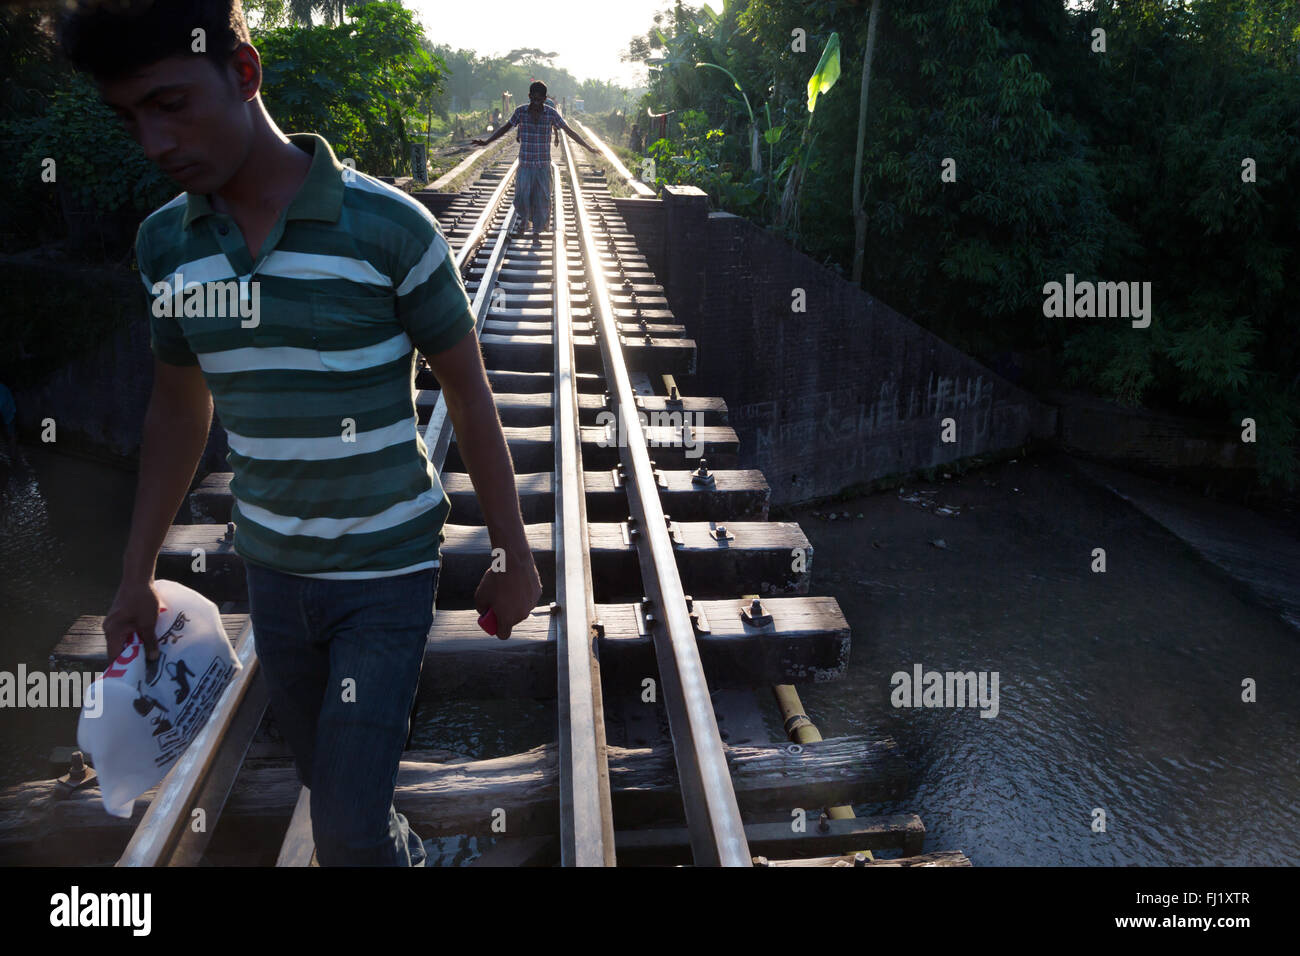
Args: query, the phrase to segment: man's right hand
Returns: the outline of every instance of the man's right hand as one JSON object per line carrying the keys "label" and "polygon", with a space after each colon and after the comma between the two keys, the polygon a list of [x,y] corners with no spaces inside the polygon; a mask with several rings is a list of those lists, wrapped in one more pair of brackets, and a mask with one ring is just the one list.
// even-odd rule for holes
{"label": "man's right hand", "polygon": [[146,651],[146,660],[156,660],[159,654],[155,632],[157,617],[161,610],[165,610],[150,582],[129,583],[122,581],[108,614],[105,618],[103,628],[107,642],[109,663],[116,660],[133,633],[139,634]]}
{"label": "man's right hand", "polygon": [[480,139],[472,139],[471,142],[472,145],[478,147],[482,147],[486,145],[486,140]]}

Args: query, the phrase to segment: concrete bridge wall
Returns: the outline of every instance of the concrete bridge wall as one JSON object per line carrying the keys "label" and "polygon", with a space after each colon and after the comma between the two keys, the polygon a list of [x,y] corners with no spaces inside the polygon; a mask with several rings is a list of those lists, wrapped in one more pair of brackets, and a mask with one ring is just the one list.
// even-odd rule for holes
{"label": "concrete bridge wall", "polygon": [[[763,470],[772,488],[774,503],[789,503],[834,494],[849,486],[1023,445],[1030,437],[1051,438],[1055,432],[1055,411],[844,279],[742,218],[708,211],[706,195],[693,187],[665,187],[660,200],[618,200],[620,209],[664,285],[671,309],[698,343],[697,393],[722,395],[728,402],[731,423],[741,437],[743,464]],[[942,420],[955,419],[956,442],[941,442]],[[797,289],[803,289],[804,312],[793,311]]]}

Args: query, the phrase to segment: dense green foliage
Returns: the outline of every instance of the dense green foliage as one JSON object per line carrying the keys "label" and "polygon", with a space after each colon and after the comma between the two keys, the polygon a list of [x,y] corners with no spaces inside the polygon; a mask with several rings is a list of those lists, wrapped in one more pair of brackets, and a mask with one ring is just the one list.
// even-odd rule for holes
{"label": "dense green foliage", "polygon": [[[175,193],[175,184],[150,164],[113,114],[99,100],[93,84],[61,61],[42,16],[32,11],[4,11],[0,13],[0,92],[7,109],[0,126],[0,156],[8,189],[0,220],[4,250],[21,249],[51,239],[68,238],[71,252],[117,258],[127,254],[139,217]],[[284,130],[320,132],[361,170],[381,175],[407,170],[410,142],[425,126],[432,99],[440,93],[444,65],[421,46],[421,30],[399,2],[352,5],[350,22],[340,26],[276,26],[252,32],[264,64],[263,96],[269,112]],[[55,181],[43,175],[47,157],[55,161]]]}
{"label": "dense green foliage", "polygon": [[92,214],[129,209],[145,214],[174,193],[174,184],[149,161],[129,137],[116,117],[100,102],[92,84],[81,75],[73,75],[62,88],[49,91],[43,114],[33,117],[18,117],[6,124],[6,135],[16,148],[16,160],[6,168],[10,181],[7,185],[15,196],[29,195],[33,191],[22,188],[33,178],[33,171],[43,172],[46,158],[53,162],[54,189],[40,190],[48,198],[57,196],[64,208]]}
{"label": "dense green foliage", "polygon": [[[1075,9],[1059,0],[881,0],[865,131],[865,288],[967,350],[986,358],[1006,349],[1048,348],[1070,382],[1118,401],[1197,415],[1238,430],[1244,417],[1258,421],[1260,476],[1295,486],[1300,401],[1300,285],[1296,284],[1300,196],[1300,5],[1272,0],[1142,0]],[[871,0],[737,0],[716,11],[677,4],[630,45],[630,55],[653,66],[641,114],[668,112],[668,141],[648,145],[659,179],[697,184],[721,207],[779,229],[812,256],[847,270],[854,252],[853,171],[860,83]],[[1123,319],[1046,318],[1043,285],[1069,274],[1079,281],[1152,282],[1151,328],[1135,330]],[[805,84],[831,36],[842,40],[842,75],[809,122]],[[783,221],[778,204],[805,124],[814,135],[798,198],[799,215]],[[751,124],[763,134],[761,164],[755,162]],[[1243,181],[1243,160],[1254,160],[1257,181]],[[796,30],[806,32],[805,52],[794,51]],[[1096,28],[1105,30],[1105,51],[1094,50]],[[941,178],[945,160],[952,160],[955,182]]]}
{"label": "dense green foliage", "polygon": [[123,129],[121,123],[100,102],[92,83],[64,66],[57,57],[51,35],[42,29],[41,17],[36,11],[5,11],[0,17],[0,99],[4,108],[0,125],[0,152],[6,199],[0,206],[0,247],[6,251],[65,235],[70,228],[81,252],[104,253],[104,242],[120,244],[125,234],[132,234],[140,213],[155,207],[169,195],[170,182],[148,162]]}
{"label": "dense green foliage", "polygon": [[444,63],[420,45],[421,31],[410,12],[392,1],[355,7],[352,21],[334,26],[272,28],[253,37],[264,62],[264,103],[283,130],[320,132],[333,146],[338,157],[354,159],[357,168],[376,175],[398,175],[409,167],[409,147],[414,131],[423,131],[425,113],[441,86]]}

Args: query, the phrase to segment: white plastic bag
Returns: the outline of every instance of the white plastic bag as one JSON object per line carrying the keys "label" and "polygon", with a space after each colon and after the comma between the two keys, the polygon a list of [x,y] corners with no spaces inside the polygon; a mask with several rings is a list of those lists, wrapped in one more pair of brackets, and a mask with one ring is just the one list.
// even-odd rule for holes
{"label": "white plastic bag", "polygon": [[174,581],[158,580],[153,583],[162,604],[155,629],[160,655],[156,662],[147,662],[141,641],[134,634],[121,653],[88,691],[78,725],[78,745],[93,758],[106,811],[116,817],[131,817],[135,799],[158,784],[205,724],[232,676],[242,667],[224,630],[217,606],[199,593]]}

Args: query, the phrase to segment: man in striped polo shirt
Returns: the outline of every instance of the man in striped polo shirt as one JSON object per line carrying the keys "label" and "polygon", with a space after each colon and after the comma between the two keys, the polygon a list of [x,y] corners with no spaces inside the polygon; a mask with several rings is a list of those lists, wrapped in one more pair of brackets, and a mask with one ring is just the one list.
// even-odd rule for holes
{"label": "man in striped polo shirt", "polygon": [[544,83],[535,80],[529,88],[529,104],[518,107],[507,122],[496,129],[487,140],[476,139],[471,142],[477,146],[485,146],[502,136],[512,127],[519,127],[519,167],[516,179],[514,204],[517,211],[520,232],[527,220],[531,220],[533,235],[536,239],[548,225],[551,205],[550,135],[552,128],[562,130],[589,151],[593,149],[582,137],[570,128],[553,106],[547,104],[547,89]]}
{"label": "man in striped polo shirt", "polygon": [[[119,590],[104,625],[111,661],[135,632],[154,660],[158,599],[152,585],[157,553],[192,479],[209,430],[213,399],[229,439],[236,552],[244,559],[256,644],[277,721],[293,751],[301,782],[310,787],[313,832],[321,865],[423,865],[425,848],[391,801],[436,599],[442,529],[451,507],[417,429],[413,383],[416,349],[424,354],[437,378],[495,548],[504,551],[504,571],[486,572],[474,598],[479,611],[494,610],[501,638],[534,609],[542,589],[524,531],[511,461],[485,374],[464,287],[437,223],[418,200],[340,163],[323,137],[309,133],[286,137],[267,114],[260,98],[261,66],[237,0],[132,1],[129,13],[86,4],[61,22],[62,48],[75,65],[88,72],[147,156],[187,190],[146,218],[137,233],[137,261],[150,298],[155,380],[144,431],[139,485]],[[202,29],[207,52],[192,54],[194,31]]]}

